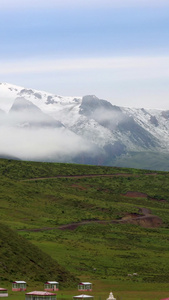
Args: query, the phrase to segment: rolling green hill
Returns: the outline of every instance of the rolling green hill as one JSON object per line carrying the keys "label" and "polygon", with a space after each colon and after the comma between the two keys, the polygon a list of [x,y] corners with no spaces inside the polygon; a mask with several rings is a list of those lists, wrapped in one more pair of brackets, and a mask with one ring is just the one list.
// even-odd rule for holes
{"label": "rolling green hill", "polygon": [[[16,231],[30,242],[46,253],[62,267],[75,276],[85,280],[120,280],[128,282],[169,282],[169,276],[169,192],[169,173],[120,168],[64,164],[41,163],[6,160],[1,159],[0,164],[0,182],[1,186],[0,201],[0,218],[2,223]],[[33,273],[30,267],[29,276],[33,279]],[[4,274],[4,278],[12,278],[11,273],[9,277]],[[45,264],[42,274],[45,272]],[[22,253],[24,252],[21,246]]]}
{"label": "rolling green hill", "polygon": [[37,281],[41,282],[45,282],[49,278],[56,278],[60,282],[62,286],[66,286],[73,285],[78,280],[68,272],[47,254],[43,252],[37,247],[22,237],[12,230],[7,226],[0,223],[0,265],[1,263],[0,271],[0,275],[1,281],[26,280],[26,282]]}

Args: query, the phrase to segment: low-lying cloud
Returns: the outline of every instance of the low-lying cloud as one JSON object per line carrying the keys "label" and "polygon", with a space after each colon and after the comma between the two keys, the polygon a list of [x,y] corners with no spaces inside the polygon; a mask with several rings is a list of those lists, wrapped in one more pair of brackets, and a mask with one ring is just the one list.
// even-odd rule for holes
{"label": "low-lying cloud", "polygon": [[36,160],[69,161],[78,155],[86,154],[90,154],[90,156],[96,152],[96,146],[84,138],[79,136],[72,131],[68,129],[59,121],[45,113],[30,101],[25,99],[24,97],[17,97],[13,103],[8,113],[6,113],[0,110],[0,155],[6,155],[19,158],[25,160]]}
{"label": "low-lying cloud", "polygon": [[83,139],[72,132],[64,128],[56,128],[52,129],[46,128],[39,128],[33,129],[12,127],[8,126],[2,126],[0,132],[0,154],[5,154],[9,155],[25,160],[49,160],[62,161],[67,159],[68,161],[72,158],[83,153],[90,153],[90,155],[96,151],[95,146],[89,143]]}

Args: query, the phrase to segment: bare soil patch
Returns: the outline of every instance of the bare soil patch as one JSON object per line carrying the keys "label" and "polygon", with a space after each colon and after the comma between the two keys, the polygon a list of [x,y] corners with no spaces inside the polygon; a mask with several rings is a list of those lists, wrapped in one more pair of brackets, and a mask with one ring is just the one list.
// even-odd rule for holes
{"label": "bare soil patch", "polygon": [[122,196],[134,198],[140,197],[141,198],[148,198],[148,199],[153,201],[168,202],[164,199],[158,199],[149,197],[146,193],[144,193],[136,191],[129,191],[124,194],[122,194]]}
{"label": "bare soil patch", "polygon": [[145,215],[147,216],[142,216],[134,218],[125,219],[124,221],[123,219],[119,222],[123,223],[127,223],[132,224],[139,225],[146,228],[156,228],[161,226],[162,225],[162,221],[159,217],[152,215]]}
{"label": "bare soil patch", "polygon": [[149,196],[145,193],[134,191],[128,191],[127,193],[123,194],[123,196],[130,197],[135,197],[146,198]]}
{"label": "bare soil patch", "polygon": [[76,189],[82,190],[86,190],[86,188],[77,184],[72,184],[71,187],[78,188]]}

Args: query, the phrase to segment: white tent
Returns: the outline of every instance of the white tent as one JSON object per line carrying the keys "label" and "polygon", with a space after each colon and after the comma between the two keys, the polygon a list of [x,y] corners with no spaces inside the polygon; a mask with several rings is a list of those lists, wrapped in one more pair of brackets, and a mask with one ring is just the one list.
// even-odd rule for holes
{"label": "white tent", "polygon": [[83,295],[73,296],[74,299],[92,299],[93,297],[94,296],[87,295],[81,294]]}

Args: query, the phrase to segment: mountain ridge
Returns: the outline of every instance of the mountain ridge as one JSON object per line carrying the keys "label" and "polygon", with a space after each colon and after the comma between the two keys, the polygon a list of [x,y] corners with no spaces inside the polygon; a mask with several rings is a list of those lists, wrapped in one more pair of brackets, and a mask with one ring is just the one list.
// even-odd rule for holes
{"label": "mountain ridge", "polygon": [[[41,136],[50,135],[57,146],[48,145],[48,151],[42,155],[39,155],[40,160],[72,162],[92,164],[115,165],[117,160],[126,157],[133,152],[141,153],[148,152],[163,154],[169,154],[168,148],[169,144],[169,111],[140,108],[130,108],[113,105],[109,101],[101,99],[93,95],[89,95],[81,97],[64,97],[41,91],[16,86],[5,83],[0,83],[0,110],[3,110],[2,115],[9,115],[14,104],[19,99],[33,107],[41,116],[39,121],[35,116],[31,124],[25,119],[33,118],[33,114],[27,109],[25,118],[23,118],[23,112],[22,105],[18,105],[18,111],[17,119],[22,118],[23,127],[32,124],[35,126],[35,118],[39,128],[44,130],[45,126],[52,127],[50,132],[41,133]],[[32,155],[22,156],[21,159],[38,159],[38,153],[34,156],[32,151]],[[17,153],[11,153],[12,155],[20,157]],[[57,132],[52,131],[57,127]],[[47,139],[43,144],[47,145]]]}

